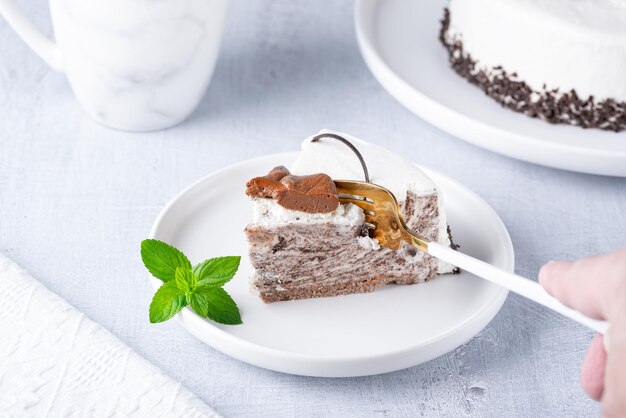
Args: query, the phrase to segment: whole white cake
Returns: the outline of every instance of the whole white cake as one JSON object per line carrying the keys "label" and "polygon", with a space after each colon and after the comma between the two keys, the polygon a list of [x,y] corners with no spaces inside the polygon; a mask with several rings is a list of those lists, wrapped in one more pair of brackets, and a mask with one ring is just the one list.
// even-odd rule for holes
{"label": "whole white cake", "polygon": [[618,131],[626,129],[626,0],[450,0],[442,22],[440,39],[448,50],[452,67],[459,74],[483,89],[485,93],[508,108],[554,123],[560,123]]}

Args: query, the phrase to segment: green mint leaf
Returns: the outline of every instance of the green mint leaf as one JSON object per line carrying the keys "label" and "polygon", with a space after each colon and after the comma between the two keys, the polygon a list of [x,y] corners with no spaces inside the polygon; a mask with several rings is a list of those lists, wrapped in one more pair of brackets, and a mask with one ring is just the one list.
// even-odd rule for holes
{"label": "green mint leaf", "polygon": [[186,304],[186,300],[185,293],[179,289],[177,285],[173,280],[162,285],[155,294],[150,305],[149,314],[150,322],[153,323],[163,322],[171,318],[183,308]]}
{"label": "green mint leaf", "polygon": [[242,323],[240,313],[236,304],[227,292],[223,288],[215,287],[202,286],[196,288],[189,297],[189,303],[196,313],[203,317],[207,317],[216,322],[229,325],[236,325]]}
{"label": "green mint leaf", "polygon": [[187,303],[200,317],[206,318],[208,314],[208,300],[205,295],[205,291],[198,291],[197,289],[187,295]]}
{"label": "green mint leaf", "polygon": [[193,289],[197,280],[196,279],[193,273],[190,269],[178,267],[177,266],[175,274],[175,278],[174,280],[178,288],[182,291],[188,293]]}
{"label": "green mint leaf", "polygon": [[176,268],[179,267],[188,269],[192,268],[191,264],[187,257],[179,250],[161,241],[152,239],[147,239],[141,242],[141,255],[143,263],[153,276],[165,282],[168,282],[175,279]]}
{"label": "green mint leaf", "polygon": [[241,257],[237,256],[227,256],[225,257],[221,257],[209,259],[197,265],[193,268],[193,272],[198,280],[198,286],[222,286],[233,278],[239,268]]}

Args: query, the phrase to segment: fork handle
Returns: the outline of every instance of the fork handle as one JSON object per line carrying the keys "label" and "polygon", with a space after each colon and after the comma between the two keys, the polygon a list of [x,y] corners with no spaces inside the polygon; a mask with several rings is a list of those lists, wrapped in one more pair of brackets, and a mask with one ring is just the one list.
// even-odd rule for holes
{"label": "fork handle", "polygon": [[573,320],[601,334],[606,334],[608,327],[608,322],[590,318],[579,312],[566,306],[546,292],[540,284],[534,281],[509,272],[435,242],[431,242],[427,245],[429,254],[443,261],[447,262],[484,279],[504,287],[511,291],[536,302]]}

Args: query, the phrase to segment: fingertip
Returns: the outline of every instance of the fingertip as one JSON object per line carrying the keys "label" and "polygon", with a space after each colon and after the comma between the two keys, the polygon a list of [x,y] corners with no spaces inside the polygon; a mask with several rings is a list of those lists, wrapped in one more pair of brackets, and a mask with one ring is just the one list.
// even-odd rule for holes
{"label": "fingertip", "polygon": [[602,335],[596,335],[591,343],[582,365],[580,379],[581,385],[586,393],[593,399],[597,401],[601,399],[604,391],[604,379],[607,357],[606,351],[604,349]]}
{"label": "fingertip", "polygon": [[539,283],[550,293],[552,293],[555,287],[558,287],[558,283],[563,279],[565,275],[568,271],[572,263],[573,262],[567,261],[550,261],[540,268],[538,277]]}
{"label": "fingertip", "polygon": [[552,266],[557,262],[553,260],[551,260],[542,266],[539,271],[538,276],[538,280],[541,285],[545,287],[545,283],[550,280],[550,277],[552,277],[551,270],[552,270]]}
{"label": "fingertip", "polygon": [[568,261],[548,261],[540,270],[538,275],[538,279],[541,285],[547,288],[554,284],[553,282],[563,279],[570,269],[574,262]]}

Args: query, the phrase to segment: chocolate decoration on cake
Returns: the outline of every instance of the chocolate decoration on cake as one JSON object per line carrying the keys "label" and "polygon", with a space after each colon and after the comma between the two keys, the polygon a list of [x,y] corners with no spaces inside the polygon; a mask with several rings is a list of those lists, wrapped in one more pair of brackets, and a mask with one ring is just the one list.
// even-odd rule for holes
{"label": "chocolate decoration on cake", "polygon": [[369,172],[366,164],[364,159],[358,149],[349,141],[345,138],[339,135],[330,133],[323,133],[315,136],[311,139],[311,142],[317,142],[323,138],[331,138],[337,140],[341,142],[350,148],[357,157],[363,169],[365,182],[370,182]]}
{"label": "chocolate decoration on cake", "polygon": [[253,178],[246,185],[246,194],[252,197],[269,198],[273,199],[284,208],[309,213],[326,213],[335,211],[339,205],[339,200],[334,182],[328,175],[320,173],[306,176],[297,176],[291,175],[288,169],[283,166],[278,166],[273,169],[265,176]]}

